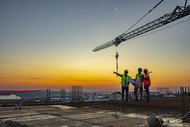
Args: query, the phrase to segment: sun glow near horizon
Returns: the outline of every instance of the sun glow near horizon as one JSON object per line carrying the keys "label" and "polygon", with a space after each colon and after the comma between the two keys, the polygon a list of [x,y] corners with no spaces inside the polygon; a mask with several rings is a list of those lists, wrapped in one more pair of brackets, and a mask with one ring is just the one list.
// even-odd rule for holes
{"label": "sun glow near horizon", "polygon": [[[115,51],[115,47],[111,47],[99,52],[91,51],[97,46],[113,39],[129,28],[135,22],[158,2],[154,0],[142,1],[111,1],[107,0],[103,1],[90,1],[84,0],[76,1],[72,0],[66,1],[28,1],[0,0],[0,16],[2,17],[0,23],[0,89],[9,88],[13,88],[17,89],[22,88],[60,88],[67,87],[71,85],[82,85],[94,89],[115,89],[120,90],[120,86],[121,79],[112,73],[116,70]],[[134,79],[138,68],[147,68],[151,72],[152,87],[170,87],[189,86],[190,82],[189,68],[190,62],[189,56],[190,52],[189,48],[190,32],[190,22],[188,21],[181,23],[183,21],[188,20],[189,16],[176,22],[181,24],[163,30],[140,37],[126,41],[118,46],[119,56],[119,73],[123,73],[125,69],[129,69],[129,75]],[[166,13],[172,12],[177,5],[184,5],[184,2],[171,0],[167,0],[136,26],[138,27],[156,19]]]}

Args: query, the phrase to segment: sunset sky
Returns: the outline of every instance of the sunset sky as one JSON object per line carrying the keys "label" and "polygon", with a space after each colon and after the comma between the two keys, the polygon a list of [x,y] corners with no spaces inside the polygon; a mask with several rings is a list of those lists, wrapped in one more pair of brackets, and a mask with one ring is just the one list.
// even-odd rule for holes
{"label": "sunset sky", "polygon": [[[0,0],[0,89],[43,89],[47,88],[58,89],[67,87],[71,85],[83,85],[86,89],[97,90],[120,90],[120,83],[121,79],[112,73],[116,70],[115,63],[115,46],[96,52],[92,51],[95,47],[113,39],[124,32],[161,0]],[[138,68],[148,68],[151,72],[152,88],[161,87],[169,87],[190,86],[190,15],[184,18],[153,31],[152,33],[126,41],[120,44],[118,48],[119,52],[119,72],[123,73],[124,69],[128,69],[130,77],[134,78]],[[166,0],[140,22],[133,29],[137,28],[164,15],[173,11],[177,5],[184,5],[185,0]],[[131,89],[134,89],[131,84]],[[188,0],[188,5],[190,4]]]}

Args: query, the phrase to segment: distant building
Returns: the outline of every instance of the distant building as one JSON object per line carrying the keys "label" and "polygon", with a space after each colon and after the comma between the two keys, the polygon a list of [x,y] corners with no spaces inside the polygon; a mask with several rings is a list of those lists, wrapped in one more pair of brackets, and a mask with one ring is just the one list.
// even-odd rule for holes
{"label": "distant building", "polygon": [[113,101],[117,100],[121,100],[122,98],[122,96],[120,92],[115,92],[113,93],[108,96],[108,100],[115,100]]}
{"label": "distant building", "polygon": [[53,97],[52,99],[51,97],[51,102],[60,102],[61,100],[61,98],[57,97]]}
{"label": "distant building", "polygon": [[172,93],[167,93],[162,96],[165,98],[175,98],[177,96]]}
{"label": "distant building", "polygon": [[89,93],[87,94],[86,92],[84,96],[85,102],[90,102],[93,101],[91,102],[98,101],[108,101],[108,99],[106,95],[102,94],[97,94],[96,92],[94,93]]}
{"label": "distant building", "polygon": [[14,105],[14,104],[19,102],[23,99],[22,98],[14,94],[10,94],[12,95],[0,95],[0,105],[3,105],[1,106],[6,105]]}
{"label": "distant building", "polygon": [[64,98],[60,101],[63,102],[69,102],[69,98]]}
{"label": "distant building", "polygon": [[10,94],[12,95],[0,95],[0,99],[1,103],[3,101],[18,101],[22,99],[22,98],[14,94]]}
{"label": "distant building", "polygon": [[163,94],[171,92],[170,91],[169,87],[158,87],[157,90],[158,93]]}
{"label": "distant building", "polygon": [[70,101],[73,102],[84,102],[85,98],[84,100],[83,93],[83,86],[70,86],[70,94],[71,92]]}

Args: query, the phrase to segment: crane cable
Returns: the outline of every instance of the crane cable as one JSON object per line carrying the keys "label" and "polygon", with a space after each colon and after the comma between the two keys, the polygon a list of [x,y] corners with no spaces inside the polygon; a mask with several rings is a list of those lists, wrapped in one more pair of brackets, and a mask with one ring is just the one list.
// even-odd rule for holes
{"label": "crane cable", "polygon": [[125,34],[138,23],[144,18],[151,12],[159,5],[165,0],[162,0],[158,3],[150,10],[136,22],[126,31],[122,34],[119,36],[123,36]]}
{"label": "crane cable", "polygon": [[185,0],[184,10],[185,8],[186,10],[187,1],[189,0]]}
{"label": "crane cable", "polygon": [[[142,17],[127,30],[127,31],[120,35],[121,36],[123,36],[125,34],[138,23],[145,17],[153,10],[160,4],[164,1],[162,0],[158,3],[150,10]],[[116,46],[115,45],[116,49],[115,47],[116,53],[115,57],[116,59],[116,71],[118,74],[118,56],[119,58],[118,47]]]}

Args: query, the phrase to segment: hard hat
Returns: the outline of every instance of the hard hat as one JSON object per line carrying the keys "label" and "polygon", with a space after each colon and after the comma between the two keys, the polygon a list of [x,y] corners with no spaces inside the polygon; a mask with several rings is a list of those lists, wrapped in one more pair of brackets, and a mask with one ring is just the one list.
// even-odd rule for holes
{"label": "hard hat", "polygon": [[128,70],[126,68],[125,72],[128,73]]}
{"label": "hard hat", "polygon": [[142,68],[137,68],[139,69],[137,70],[142,72]]}
{"label": "hard hat", "polygon": [[148,72],[148,68],[147,70],[145,67],[144,72]]}

